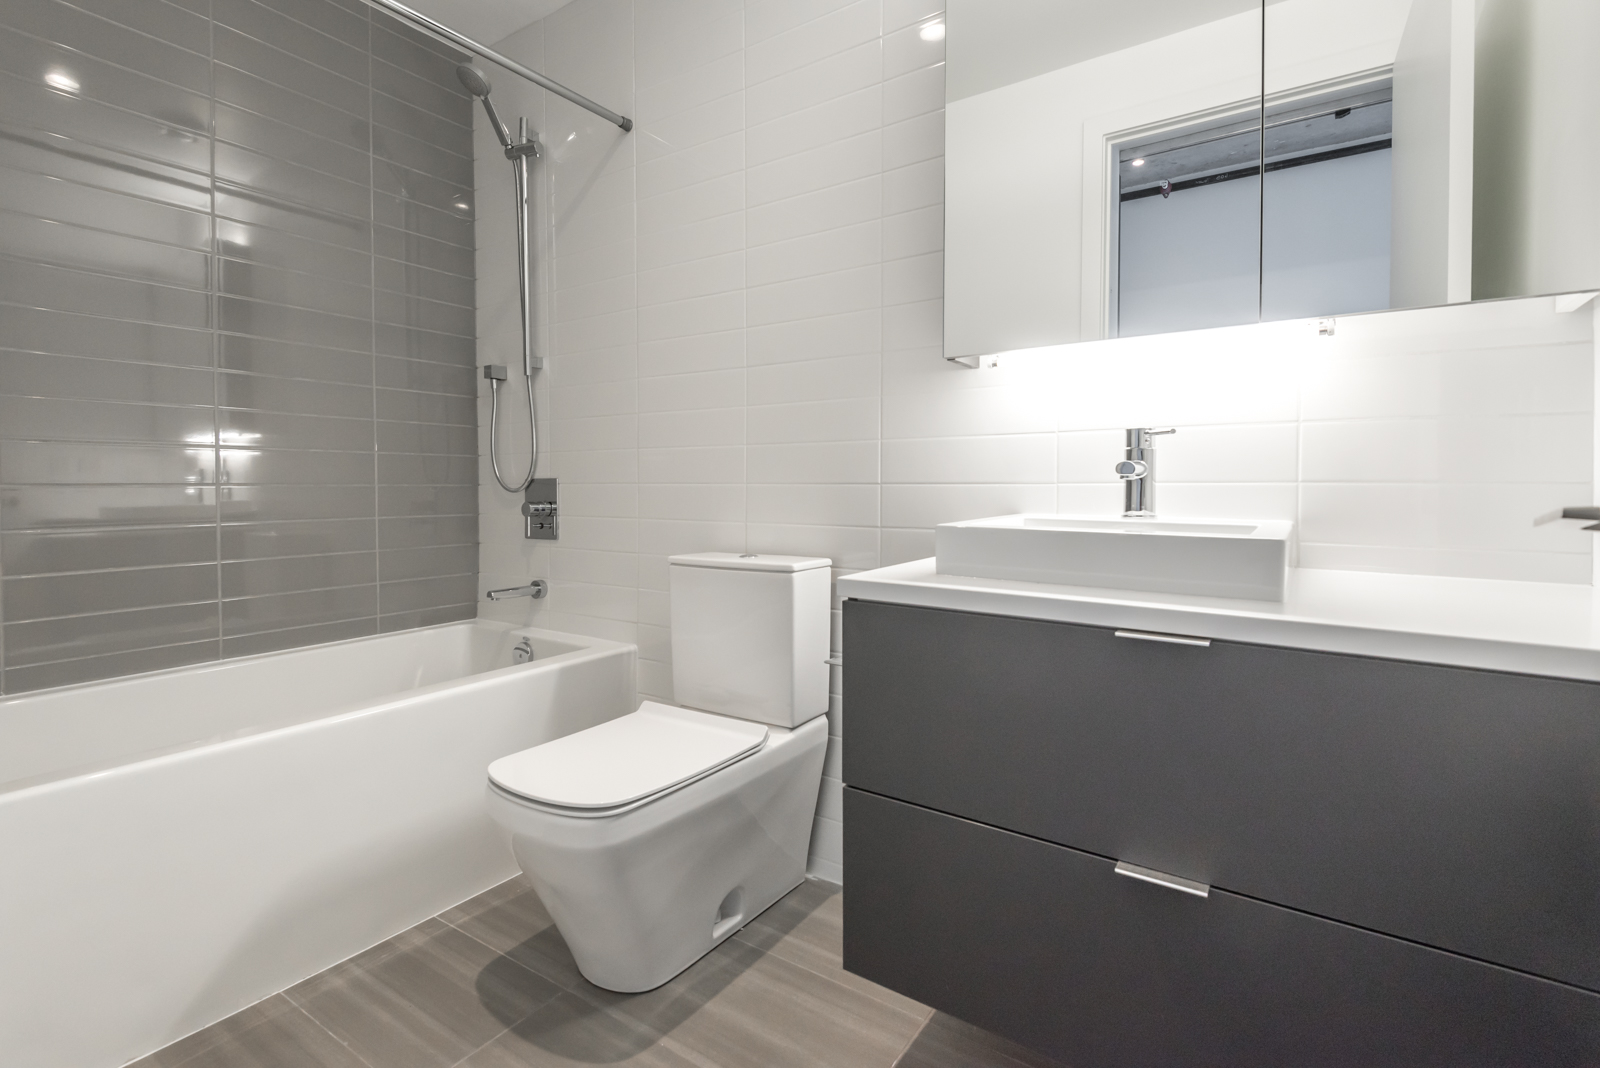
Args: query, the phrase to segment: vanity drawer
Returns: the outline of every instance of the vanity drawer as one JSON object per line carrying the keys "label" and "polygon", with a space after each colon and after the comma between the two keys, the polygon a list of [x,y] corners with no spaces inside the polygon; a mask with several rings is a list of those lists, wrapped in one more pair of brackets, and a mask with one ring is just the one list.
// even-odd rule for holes
{"label": "vanity drawer", "polygon": [[846,788],[844,965],[858,975],[1059,1058],[1074,1068],[1224,1066],[1231,1068],[1340,1068],[1594,1065],[1600,1058],[1600,995],[1216,890],[1201,898],[1119,876],[1105,859]]}
{"label": "vanity drawer", "polygon": [[1221,642],[1203,648],[1126,639],[1100,628],[848,600],[844,606],[847,718],[844,777],[851,786],[1549,977],[1600,990],[1600,684]]}

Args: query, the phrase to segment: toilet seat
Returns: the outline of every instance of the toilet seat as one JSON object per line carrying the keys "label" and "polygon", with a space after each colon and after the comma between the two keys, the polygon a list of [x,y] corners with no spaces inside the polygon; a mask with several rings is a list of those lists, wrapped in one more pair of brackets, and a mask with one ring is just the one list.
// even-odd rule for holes
{"label": "toilet seat", "polygon": [[647,701],[634,713],[496,760],[488,768],[489,779],[498,792],[523,805],[563,815],[584,818],[612,816],[635,809],[752,755],[766,744],[769,732],[765,725]]}

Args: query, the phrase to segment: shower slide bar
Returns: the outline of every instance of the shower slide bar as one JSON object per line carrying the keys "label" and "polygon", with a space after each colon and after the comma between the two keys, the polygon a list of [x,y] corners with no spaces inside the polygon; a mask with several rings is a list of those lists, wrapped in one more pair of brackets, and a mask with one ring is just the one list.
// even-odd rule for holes
{"label": "shower slide bar", "polygon": [[633,120],[610,110],[525,66],[491,49],[427,16],[408,7],[396,0],[366,0],[371,4],[386,10],[431,32],[615,124],[625,132],[633,130]]}

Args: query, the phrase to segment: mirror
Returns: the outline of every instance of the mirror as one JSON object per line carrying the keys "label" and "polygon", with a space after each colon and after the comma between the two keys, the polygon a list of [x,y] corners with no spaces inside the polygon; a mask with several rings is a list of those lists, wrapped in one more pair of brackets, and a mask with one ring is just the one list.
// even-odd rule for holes
{"label": "mirror", "polygon": [[[1134,5],[1087,0],[949,0],[946,12],[946,355],[982,354],[1110,336],[1256,321],[1258,301],[1260,128],[1263,24],[1259,0],[1150,0]],[[1155,209],[1169,207],[1182,219],[1164,228]]]}
{"label": "mirror", "polygon": [[1588,0],[1189,0],[1110,5],[1091,0],[949,0],[947,15],[946,355],[965,356],[1102,338],[1600,288],[1600,210],[1582,178],[1600,158],[1600,66],[1590,55],[1600,36],[1600,5]]}

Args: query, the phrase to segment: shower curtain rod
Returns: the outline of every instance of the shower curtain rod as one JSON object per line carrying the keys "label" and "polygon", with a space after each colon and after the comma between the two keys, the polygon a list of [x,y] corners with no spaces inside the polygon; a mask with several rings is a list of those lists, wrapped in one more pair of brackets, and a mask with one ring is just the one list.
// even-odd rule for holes
{"label": "shower curtain rod", "polygon": [[634,125],[631,119],[606,108],[537,72],[414,10],[395,0],[366,0],[371,4],[382,8],[428,30],[437,35],[617,125],[625,132],[631,131]]}

